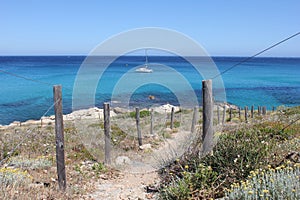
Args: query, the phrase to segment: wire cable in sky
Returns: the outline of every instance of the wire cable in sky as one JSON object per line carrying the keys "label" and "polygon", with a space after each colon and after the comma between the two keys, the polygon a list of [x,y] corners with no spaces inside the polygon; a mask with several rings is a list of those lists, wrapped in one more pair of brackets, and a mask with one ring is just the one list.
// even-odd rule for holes
{"label": "wire cable in sky", "polygon": [[282,43],[283,43],[299,35],[300,33],[300,32],[297,32],[297,33],[290,36],[274,44],[267,48],[266,48],[259,52],[251,56],[246,58],[230,67],[217,75],[212,78],[213,79],[218,78],[216,77],[220,76],[234,68],[244,63],[261,54],[281,44]]}
{"label": "wire cable in sky", "polygon": [[8,75],[23,79],[29,81],[41,84],[53,86],[53,84],[46,82],[45,82],[38,80],[27,77],[20,75],[10,72],[3,70],[0,69],[0,72]]}
{"label": "wire cable in sky", "polygon": [[[10,72],[3,70],[0,69],[0,72],[8,75],[23,79],[29,81],[37,83],[42,84],[49,86],[50,86],[57,85],[52,83],[42,81],[35,79],[30,78],[25,76],[20,75]],[[64,86],[64,89],[67,89],[72,91],[74,89]]]}

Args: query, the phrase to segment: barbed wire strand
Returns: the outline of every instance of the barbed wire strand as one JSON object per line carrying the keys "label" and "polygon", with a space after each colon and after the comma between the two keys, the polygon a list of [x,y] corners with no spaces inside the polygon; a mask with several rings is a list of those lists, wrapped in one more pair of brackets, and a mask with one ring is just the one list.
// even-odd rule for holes
{"label": "barbed wire strand", "polygon": [[47,82],[46,82],[35,79],[34,79],[24,76],[10,72],[0,69],[0,72],[8,75],[23,79],[29,81],[37,83],[42,84],[49,86],[49,85],[51,86],[55,85]]}
{"label": "barbed wire strand", "polygon": [[[27,81],[34,82],[36,83],[45,85],[49,86],[58,85],[53,83],[42,81],[28,77],[20,75],[15,73],[9,72],[5,70],[0,69],[0,72],[8,75],[13,76],[18,78],[23,79]],[[69,87],[65,86],[64,85],[63,89],[71,90],[72,91],[73,89]]]}
{"label": "barbed wire strand", "polygon": [[217,75],[210,79],[214,79],[226,73],[236,67],[248,61],[269,50],[289,40],[299,35],[300,33],[300,32],[298,32],[294,34],[274,44],[253,55],[244,59],[241,61],[233,65],[227,69],[223,71]]}
{"label": "barbed wire strand", "polygon": [[300,120],[300,117],[298,118],[295,120],[294,120],[283,128],[281,131],[283,131],[287,128],[295,123]]}
{"label": "barbed wire strand", "polygon": [[[0,161],[0,166],[10,158],[19,147],[22,143],[24,143],[25,140],[28,139],[28,138],[30,134],[31,132],[32,134],[32,130],[28,131],[26,131],[28,132],[24,135],[22,140],[15,146],[14,146],[6,157]],[[60,99],[57,100],[57,101],[52,104],[42,116],[41,118],[45,116],[55,105],[56,104],[57,104]]]}

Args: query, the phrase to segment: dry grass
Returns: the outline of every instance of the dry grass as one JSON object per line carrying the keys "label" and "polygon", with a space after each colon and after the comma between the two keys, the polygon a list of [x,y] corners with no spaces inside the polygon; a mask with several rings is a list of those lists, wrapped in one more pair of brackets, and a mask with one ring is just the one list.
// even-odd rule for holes
{"label": "dry grass", "polygon": [[[64,125],[65,147],[65,156],[67,183],[67,188],[64,193],[59,190],[57,181],[56,164],[55,133],[54,124],[49,123],[42,126],[35,124],[10,127],[0,129],[0,161],[2,161],[0,168],[9,169],[28,174],[29,179],[18,184],[12,183],[13,184],[0,185],[0,199],[90,199],[89,195],[95,190],[96,183],[101,179],[110,179],[117,178],[119,174],[115,169],[104,166],[102,163],[104,159],[103,151],[104,147],[103,130],[103,122],[97,119],[93,120],[82,120],[66,121]],[[138,158],[144,158],[152,153],[162,145],[166,139],[164,134],[166,127],[170,126],[168,122],[170,116],[163,114],[156,114],[154,121],[154,131],[155,137],[150,134],[150,116],[146,116],[141,119],[141,126],[143,137],[143,144],[151,144],[153,150],[142,151],[138,148],[135,125],[135,120],[126,115],[119,115],[112,119],[111,125],[113,152],[113,159],[117,156],[122,154],[130,156],[139,154]],[[191,111],[182,115],[178,112],[175,116],[175,121],[181,121],[177,125],[184,129],[190,129],[189,121],[190,123]],[[1,177],[1,169],[0,171],[0,180],[6,180],[7,176]],[[174,137],[171,132],[169,137]],[[16,172],[14,177],[18,177]]]}
{"label": "dry grass", "polygon": [[[81,143],[76,130],[71,123],[65,125],[65,152],[67,180],[67,188],[65,193],[59,191],[57,180],[55,153],[55,139],[54,124],[46,125],[42,127],[35,125],[27,125],[19,127],[13,127],[0,130],[0,160],[5,159],[1,166],[0,175],[0,182],[4,182],[9,179],[12,183],[8,184],[0,184],[0,199],[85,199],[89,199],[88,194],[94,190],[95,183],[101,178],[112,178],[118,175],[117,171],[112,170],[97,162]],[[28,175],[31,179],[18,182],[21,172]],[[10,151],[25,138],[25,139],[14,152]]]}

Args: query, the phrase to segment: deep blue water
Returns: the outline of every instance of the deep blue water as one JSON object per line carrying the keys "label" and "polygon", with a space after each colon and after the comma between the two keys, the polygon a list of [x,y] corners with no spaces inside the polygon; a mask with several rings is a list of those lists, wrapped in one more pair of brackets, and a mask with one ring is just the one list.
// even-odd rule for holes
{"label": "deep blue water", "polygon": [[[74,83],[79,69],[85,58],[84,56],[2,56],[0,59],[0,69],[10,73],[47,83],[50,85],[29,81],[0,71],[1,88],[0,105],[0,124],[8,124],[14,121],[24,121],[30,119],[39,119],[48,109],[53,103],[52,85],[59,84],[63,85],[63,101],[64,113],[68,113],[72,111],[72,95]],[[155,71],[151,74],[140,74],[133,72],[134,67],[144,64],[145,57],[141,56],[128,56],[119,58],[106,69],[100,81],[95,94],[95,100],[96,106],[101,107],[102,103],[106,101],[110,101],[112,92],[116,86],[120,89],[115,95],[121,99],[126,97],[130,98],[130,106],[150,106],[153,104],[162,104],[166,103],[179,104],[178,100],[175,94],[182,96],[184,100],[189,101],[192,93],[197,94],[197,100],[201,103],[201,82],[203,78],[190,64],[180,57],[166,57],[153,56],[149,57],[150,67]],[[300,105],[300,58],[255,58],[234,68],[221,76],[226,93],[226,101],[240,106],[262,105],[266,105],[269,109],[273,106],[285,105],[286,106],[293,106]],[[220,73],[244,59],[240,57],[214,57],[213,59]],[[154,78],[152,84],[139,85],[133,94],[126,90],[128,85],[149,78],[150,76]],[[176,76],[173,76],[168,69],[161,66],[168,66],[182,76],[191,87],[192,91],[187,89]],[[159,84],[160,80],[165,80],[175,84],[173,89]],[[224,101],[224,99],[218,97],[221,90],[217,85],[214,89],[214,94],[217,100]],[[130,81],[122,84],[118,82],[125,75],[129,75]],[[155,100],[149,100],[149,95],[155,96]],[[90,68],[103,66],[96,63]],[[47,115],[53,114],[52,108]],[[201,63],[201,58],[195,60]]]}

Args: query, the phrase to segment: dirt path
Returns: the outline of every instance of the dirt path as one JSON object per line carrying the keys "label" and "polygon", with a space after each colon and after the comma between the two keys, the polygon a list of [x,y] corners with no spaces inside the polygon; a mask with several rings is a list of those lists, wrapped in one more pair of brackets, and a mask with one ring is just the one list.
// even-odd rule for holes
{"label": "dirt path", "polygon": [[95,192],[88,196],[93,199],[97,199],[118,200],[155,199],[158,193],[147,193],[147,186],[157,186],[159,183],[158,166],[157,162],[168,162],[168,160],[173,159],[179,154],[184,152],[185,144],[189,137],[191,139],[190,133],[186,132],[179,132],[174,134],[172,138],[165,141],[163,145],[158,149],[154,150],[151,156],[144,158],[145,162],[134,161],[121,170],[120,176],[114,179],[109,179],[105,180],[101,179],[97,184]]}
{"label": "dirt path", "polygon": [[150,185],[156,185],[159,181],[157,172],[151,172],[143,174],[138,174],[122,173],[117,179],[103,180],[99,181],[99,182],[94,193],[88,196],[94,199],[117,200],[124,200],[151,199],[155,199],[155,193],[147,193],[146,187]]}

